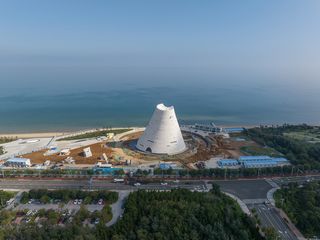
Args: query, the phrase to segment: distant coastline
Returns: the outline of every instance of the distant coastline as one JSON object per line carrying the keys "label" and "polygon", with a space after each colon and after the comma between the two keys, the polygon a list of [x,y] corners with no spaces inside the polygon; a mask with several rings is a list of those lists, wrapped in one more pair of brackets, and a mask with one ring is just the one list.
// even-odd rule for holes
{"label": "distant coastline", "polygon": [[[37,131],[24,132],[20,132],[12,133],[14,132],[2,133],[0,131],[0,137],[11,137],[20,139],[20,138],[24,139],[29,138],[41,138],[54,137],[58,137],[74,133],[81,132],[92,131],[101,128],[93,128],[91,129],[85,129],[77,130],[71,131],[73,130],[65,131],[51,131],[45,132],[47,131],[41,131],[37,132]],[[252,128],[257,126],[259,125],[222,125],[218,127],[229,128],[237,128],[241,127],[248,128]],[[125,127],[114,127],[117,128],[127,128]],[[132,128],[140,128],[138,127],[129,127]]]}
{"label": "distant coastline", "polygon": [[66,135],[72,132],[31,132],[29,133],[0,133],[0,137],[9,137],[21,139],[30,138],[39,138],[56,137]]}

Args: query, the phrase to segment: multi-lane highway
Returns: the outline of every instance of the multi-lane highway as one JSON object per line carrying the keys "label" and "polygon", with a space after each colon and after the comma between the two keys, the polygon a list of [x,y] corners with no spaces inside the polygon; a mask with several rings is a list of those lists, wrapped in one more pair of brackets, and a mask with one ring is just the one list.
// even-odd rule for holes
{"label": "multi-lane highway", "polygon": [[[48,189],[81,189],[85,190],[96,189],[105,189],[119,191],[132,191],[140,189],[151,190],[168,190],[176,188],[183,188],[191,190],[203,191],[207,191],[210,182],[197,180],[191,181],[190,180],[186,181],[162,183],[155,183],[143,184],[136,186],[120,183],[115,183],[105,180],[42,180],[2,179],[0,181],[0,189],[24,190],[45,188]],[[262,226],[267,227],[274,227],[283,239],[297,239],[284,220],[273,206],[264,203],[268,201],[267,199],[267,193],[275,186],[274,182],[267,181],[263,179],[257,179],[253,180],[240,180],[212,181],[219,185],[222,191],[229,193],[240,199],[250,208],[257,208],[258,217],[261,219]],[[283,180],[279,179],[276,182],[288,182],[289,180]],[[298,178],[299,182],[302,179]],[[295,179],[289,179],[292,181]],[[309,181],[308,179],[304,181]]]}
{"label": "multi-lane highway", "polygon": [[276,229],[281,237],[282,239],[289,240],[297,240],[297,238],[294,234],[289,228],[287,224],[274,207],[268,204],[248,204],[248,207],[252,210],[253,208],[256,209],[257,214],[259,218],[261,221],[262,226],[266,227],[270,227]]}
{"label": "multi-lane highway", "polygon": [[201,190],[205,190],[204,186],[206,186],[205,182],[201,181],[175,182],[170,182],[165,184],[157,183],[141,184],[140,186],[136,186],[120,183],[114,183],[109,181],[95,180],[32,180],[16,179],[12,180],[2,179],[0,181],[0,189],[24,190],[35,189],[79,189],[88,190],[93,189],[122,190],[135,190],[140,189],[153,190],[151,189],[160,190],[169,190],[175,188],[183,188],[192,190],[197,189]]}

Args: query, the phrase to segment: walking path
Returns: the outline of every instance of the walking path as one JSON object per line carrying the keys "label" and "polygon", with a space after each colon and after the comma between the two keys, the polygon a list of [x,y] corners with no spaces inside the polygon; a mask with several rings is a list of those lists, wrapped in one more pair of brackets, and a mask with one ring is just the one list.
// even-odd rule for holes
{"label": "walking path", "polygon": [[115,203],[111,205],[112,211],[112,218],[106,225],[107,227],[111,226],[117,222],[117,221],[122,215],[124,211],[123,205],[126,199],[129,195],[131,191],[129,190],[124,190],[126,191],[121,191],[117,192],[119,193],[118,201]]}

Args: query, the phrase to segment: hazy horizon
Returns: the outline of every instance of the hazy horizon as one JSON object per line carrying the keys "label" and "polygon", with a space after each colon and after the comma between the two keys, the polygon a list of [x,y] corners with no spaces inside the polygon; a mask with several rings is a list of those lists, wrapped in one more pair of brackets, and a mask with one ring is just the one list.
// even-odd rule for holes
{"label": "hazy horizon", "polygon": [[[1,84],[0,105],[0,132],[13,131],[72,128],[107,125],[145,124],[156,103],[162,101],[168,104],[174,104],[182,120],[217,121],[224,124],[304,122],[319,124],[320,82],[320,33],[318,29],[320,21],[320,2],[315,0],[258,1],[254,0],[240,1],[140,1],[24,1],[13,0],[0,2],[0,80]],[[89,109],[89,116],[81,116],[82,107]]]}

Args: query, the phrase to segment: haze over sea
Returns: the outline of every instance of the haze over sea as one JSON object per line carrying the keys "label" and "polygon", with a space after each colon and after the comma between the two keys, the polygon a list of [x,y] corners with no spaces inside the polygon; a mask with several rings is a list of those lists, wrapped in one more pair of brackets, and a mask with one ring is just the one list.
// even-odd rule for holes
{"label": "haze over sea", "polygon": [[145,126],[158,102],[174,106],[180,123],[213,123],[232,126],[268,124],[301,123],[320,124],[320,30],[320,4],[318,0],[220,1],[205,0],[201,1],[168,0],[156,1],[143,0],[135,1],[126,0],[122,1],[114,0],[107,1],[93,0],[47,1],[31,0],[27,1],[12,0],[0,2],[0,133],[74,130],[110,126]]}
{"label": "haze over sea", "polygon": [[[131,71],[127,70],[124,76],[122,72],[118,74],[102,73],[83,74],[80,69],[75,69],[64,76],[41,75],[41,78],[50,78],[51,80],[45,84],[36,83],[26,86],[21,82],[20,86],[6,89],[0,99],[0,132],[28,132],[73,130],[87,128],[107,126],[144,126],[148,121],[156,104],[162,102],[168,105],[174,105],[179,119],[181,123],[208,122],[225,125],[245,125],[283,123],[306,123],[319,124],[320,116],[319,106],[320,100],[319,85],[315,86],[301,80],[290,80],[291,84],[273,79],[262,81],[256,81],[254,77],[236,76],[209,76],[200,72],[191,74],[186,68],[178,72],[173,72],[169,69],[158,69],[151,73]],[[64,77],[82,79],[87,79],[75,85],[69,85],[67,81],[63,81]]]}

